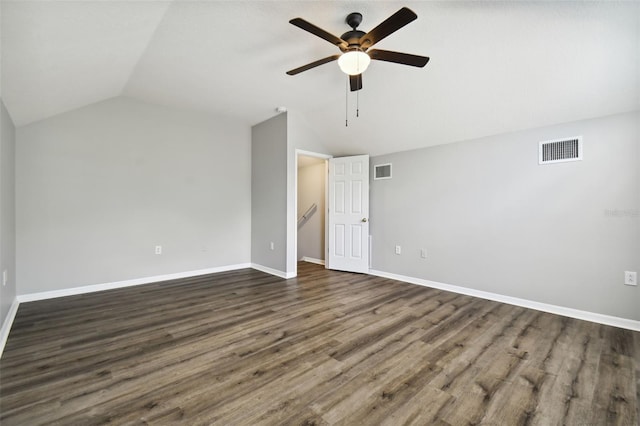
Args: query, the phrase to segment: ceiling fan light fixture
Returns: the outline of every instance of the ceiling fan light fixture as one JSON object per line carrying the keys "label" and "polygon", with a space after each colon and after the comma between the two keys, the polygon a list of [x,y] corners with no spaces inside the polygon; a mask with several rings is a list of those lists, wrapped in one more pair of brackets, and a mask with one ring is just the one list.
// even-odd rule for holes
{"label": "ceiling fan light fixture", "polygon": [[338,60],[338,64],[341,70],[345,73],[349,75],[357,75],[362,73],[366,70],[370,63],[371,59],[368,54],[360,50],[352,50],[342,54]]}

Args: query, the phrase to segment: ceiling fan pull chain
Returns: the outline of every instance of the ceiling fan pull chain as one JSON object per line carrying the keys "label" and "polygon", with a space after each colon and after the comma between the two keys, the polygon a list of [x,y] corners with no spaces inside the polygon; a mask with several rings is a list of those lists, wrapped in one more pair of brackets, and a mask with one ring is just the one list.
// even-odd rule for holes
{"label": "ceiling fan pull chain", "polygon": [[350,80],[349,79],[349,75],[347,75],[346,83],[345,88],[345,127],[348,127],[348,102],[349,84]]}
{"label": "ceiling fan pull chain", "polygon": [[356,117],[359,117],[359,91],[357,91],[356,94]]}

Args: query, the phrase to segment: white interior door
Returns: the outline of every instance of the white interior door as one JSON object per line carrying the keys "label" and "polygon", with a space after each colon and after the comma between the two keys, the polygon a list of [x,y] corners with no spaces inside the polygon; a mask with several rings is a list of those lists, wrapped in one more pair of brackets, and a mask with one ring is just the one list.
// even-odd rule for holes
{"label": "white interior door", "polygon": [[329,160],[328,224],[329,228],[328,243],[328,268],[339,270],[364,273],[369,271],[369,155],[361,155],[349,157],[333,158]]}

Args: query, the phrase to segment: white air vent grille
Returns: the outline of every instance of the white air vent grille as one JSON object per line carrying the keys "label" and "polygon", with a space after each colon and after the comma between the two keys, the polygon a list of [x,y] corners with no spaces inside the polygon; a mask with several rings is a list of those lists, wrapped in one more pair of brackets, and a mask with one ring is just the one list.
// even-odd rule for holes
{"label": "white air vent grille", "polygon": [[544,164],[562,162],[582,160],[582,139],[581,135],[576,137],[569,138],[547,141],[539,142],[539,164]]}
{"label": "white air vent grille", "polygon": [[391,163],[386,164],[374,165],[374,180],[385,179],[391,179],[392,177],[392,167]]}

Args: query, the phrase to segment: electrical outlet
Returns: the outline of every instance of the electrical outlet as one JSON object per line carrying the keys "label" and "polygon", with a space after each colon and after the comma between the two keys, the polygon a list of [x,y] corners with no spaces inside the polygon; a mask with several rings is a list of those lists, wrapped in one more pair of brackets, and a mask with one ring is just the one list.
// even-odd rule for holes
{"label": "electrical outlet", "polygon": [[8,272],[7,270],[3,270],[2,277],[3,286],[7,286],[6,285],[8,281]]}
{"label": "electrical outlet", "polygon": [[427,257],[427,252],[425,248],[422,248],[420,252],[420,254],[421,258],[426,259]]}
{"label": "electrical outlet", "polygon": [[274,242],[270,242],[270,250],[275,250],[275,246]]}
{"label": "electrical outlet", "polygon": [[155,254],[158,255],[162,254],[162,247],[161,245],[157,245],[156,247],[155,245]]}
{"label": "electrical outlet", "polygon": [[633,271],[625,271],[625,275],[624,282],[625,285],[633,286],[637,286],[637,272]]}
{"label": "electrical outlet", "polygon": [[395,253],[396,255],[400,255],[401,253],[401,246],[397,245],[395,247]]}

